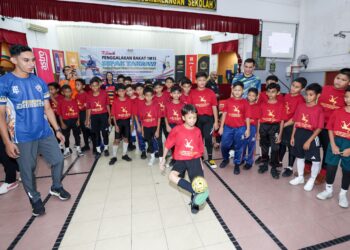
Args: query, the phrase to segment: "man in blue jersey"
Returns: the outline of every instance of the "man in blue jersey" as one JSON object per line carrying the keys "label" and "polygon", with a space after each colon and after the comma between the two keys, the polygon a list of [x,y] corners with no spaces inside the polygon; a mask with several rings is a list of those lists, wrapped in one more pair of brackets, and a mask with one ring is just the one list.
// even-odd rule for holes
{"label": "man in blue jersey", "polygon": [[[66,200],[70,198],[70,194],[62,187],[61,180],[64,163],[62,154],[59,148],[58,143],[54,135],[64,143],[64,137],[57,123],[54,112],[51,108],[49,101],[50,95],[46,84],[43,80],[32,74],[35,64],[35,58],[30,47],[19,45],[15,45],[10,48],[11,58],[11,62],[15,64],[15,70],[12,72],[0,77],[0,132],[5,145],[7,154],[11,157],[16,159],[18,163],[23,185],[32,205],[33,210],[32,212],[33,216],[39,216],[45,214],[45,208],[43,204],[39,193],[36,188],[35,171],[37,163],[37,155],[41,154],[47,162],[51,165],[51,169],[53,182],[49,192],[50,194],[58,197],[62,200]],[[49,125],[49,121],[55,131],[53,132]]]}
{"label": "man in blue jersey", "polygon": [[234,78],[232,82],[232,84],[238,81],[242,82],[244,85],[244,89],[243,98],[245,99],[247,98],[248,90],[251,88],[257,88],[260,93],[261,89],[261,79],[253,74],[255,67],[256,64],[254,59],[250,58],[249,58],[244,61],[243,69],[243,73],[237,74]]}

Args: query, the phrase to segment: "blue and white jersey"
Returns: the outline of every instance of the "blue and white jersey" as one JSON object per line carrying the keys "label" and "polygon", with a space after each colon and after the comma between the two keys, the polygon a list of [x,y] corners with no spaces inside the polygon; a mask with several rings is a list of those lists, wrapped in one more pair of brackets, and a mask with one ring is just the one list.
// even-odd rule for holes
{"label": "blue and white jersey", "polygon": [[238,81],[242,82],[244,85],[244,89],[243,98],[246,98],[248,93],[248,90],[253,87],[258,89],[259,93],[261,90],[261,82],[260,78],[254,75],[247,77],[243,74],[245,73],[239,73],[241,74],[237,74],[232,81],[232,84]]}
{"label": "blue and white jersey", "polygon": [[50,96],[46,83],[41,79],[33,74],[30,74],[28,78],[20,78],[11,73],[8,73],[0,78],[0,105],[6,106],[8,127],[11,138],[15,143],[33,141],[53,135],[53,133],[50,127],[44,111],[44,100],[48,100]]}

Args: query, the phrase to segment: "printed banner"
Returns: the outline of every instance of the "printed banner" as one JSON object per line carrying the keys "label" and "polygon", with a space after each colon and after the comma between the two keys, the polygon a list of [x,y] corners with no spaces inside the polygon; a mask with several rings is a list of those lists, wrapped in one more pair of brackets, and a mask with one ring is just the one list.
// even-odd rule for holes
{"label": "printed banner", "polygon": [[37,75],[41,78],[47,83],[53,82],[54,80],[52,65],[51,63],[50,50],[46,49],[38,48],[33,48],[33,52],[36,59],[36,67]]}
{"label": "printed banner", "polygon": [[74,69],[78,69],[79,65],[79,57],[78,52],[66,51],[66,59],[67,65],[73,67]]}
{"label": "printed banner", "polygon": [[[141,4],[156,4],[161,5],[167,7],[179,7],[198,8],[208,10],[216,10],[217,6],[217,0],[120,0],[119,1],[120,2],[143,3]],[[99,0],[102,1],[107,1],[105,0]],[[118,1],[116,0],[113,1]]]}
{"label": "printed banner", "polygon": [[209,72],[210,58],[208,54],[199,54],[198,57],[198,71],[200,71],[205,72],[209,77]]}
{"label": "printed banner", "polygon": [[175,81],[177,82],[183,78],[185,77],[185,55],[177,55],[179,56],[175,56]]}
{"label": "printed banner", "polygon": [[193,82],[191,83],[195,83],[196,79],[195,77],[197,70],[197,55],[186,55],[186,77],[187,77]]}
{"label": "printed banner", "polygon": [[174,53],[172,49],[134,49],[112,48],[102,48],[80,47],[81,76],[88,79],[94,76],[105,77],[106,72],[111,72],[115,75],[122,74],[126,76],[130,76],[134,82],[141,82],[147,79],[154,79],[163,80],[168,77],[174,77],[175,70]]}
{"label": "printed banner", "polygon": [[54,63],[55,72],[56,74],[60,74],[61,73],[63,68],[65,65],[64,55],[64,51],[52,50],[53,59]]}

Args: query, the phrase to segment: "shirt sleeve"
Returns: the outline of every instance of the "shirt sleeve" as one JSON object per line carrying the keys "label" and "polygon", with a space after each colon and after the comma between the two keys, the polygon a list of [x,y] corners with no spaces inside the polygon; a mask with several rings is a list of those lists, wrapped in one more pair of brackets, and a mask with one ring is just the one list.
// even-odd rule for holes
{"label": "shirt sleeve", "polygon": [[204,145],[202,136],[200,131],[198,128],[197,132],[197,136],[198,140],[197,139],[198,143],[198,150],[201,156],[202,154],[203,156],[204,150]]}
{"label": "shirt sleeve", "polygon": [[252,115],[252,110],[248,102],[246,102],[244,103],[245,113],[245,118],[250,118],[254,117]]}
{"label": "shirt sleeve", "polygon": [[[325,120],[324,117],[324,113],[322,111],[322,107],[319,112],[318,128],[322,129],[324,128],[324,124]],[[334,118],[331,120],[335,120],[335,116]]]}
{"label": "shirt sleeve", "polygon": [[176,133],[177,129],[172,129],[169,134],[167,140],[166,138],[165,147],[166,148],[170,150],[175,145]]}
{"label": "shirt sleeve", "polygon": [[115,100],[114,99],[111,109],[111,116],[116,118],[116,105],[117,105]]}

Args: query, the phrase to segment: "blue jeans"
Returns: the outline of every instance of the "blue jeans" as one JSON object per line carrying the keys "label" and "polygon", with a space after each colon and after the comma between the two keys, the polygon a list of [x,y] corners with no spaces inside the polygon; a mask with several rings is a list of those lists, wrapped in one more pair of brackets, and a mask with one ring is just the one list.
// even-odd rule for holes
{"label": "blue jeans", "polygon": [[[136,134],[139,147],[140,151],[142,152],[146,151],[146,146],[144,138],[142,137],[142,133],[140,133],[137,131],[137,127],[136,122],[135,120],[134,125],[136,130]],[[153,148],[155,152],[158,152],[159,148],[157,140],[155,138],[151,141],[153,141]],[[140,126],[142,126],[141,122],[140,122]],[[140,121],[140,118],[138,118],[139,120]]]}
{"label": "blue jeans", "polygon": [[247,164],[252,166],[254,162],[254,154],[256,146],[256,127],[255,125],[251,125],[250,128],[250,134],[249,138],[246,139],[245,142],[243,149],[243,158],[246,163]]}
{"label": "blue jeans", "polygon": [[229,159],[229,151],[233,148],[235,152],[234,157],[234,164],[237,165],[241,164],[242,160],[243,149],[245,140],[244,136],[245,130],[246,132],[246,127],[244,126],[236,128],[225,125],[224,126],[224,130],[222,135],[221,146],[221,150],[224,161]]}

